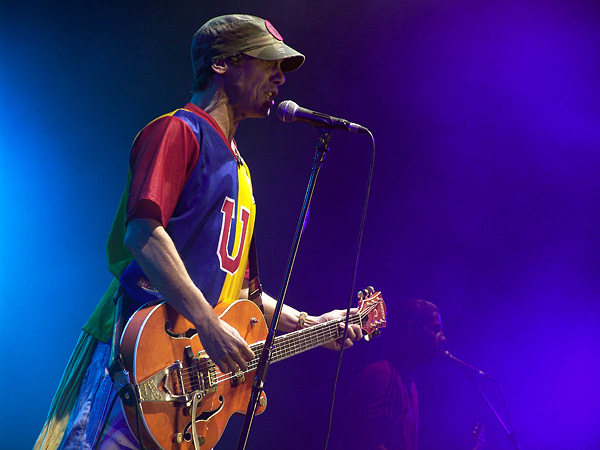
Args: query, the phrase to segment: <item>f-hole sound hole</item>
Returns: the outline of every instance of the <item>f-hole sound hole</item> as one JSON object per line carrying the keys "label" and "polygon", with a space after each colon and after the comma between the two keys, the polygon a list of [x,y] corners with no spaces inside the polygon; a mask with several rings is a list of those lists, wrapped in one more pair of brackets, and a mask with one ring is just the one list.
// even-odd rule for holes
{"label": "f-hole sound hole", "polygon": [[169,320],[167,320],[164,327],[166,334],[175,339],[188,339],[192,337],[197,334],[197,332],[194,328],[190,328],[184,332],[182,333],[175,333],[172,328],[172,322]]}
{"label": "f-hole sound hole", "polygon": [[[220,403],[218,407],[210,411],[204,411],[196,417],[196,421],[208,421],[213,416],[219,412],[223,407],[224,403],[224,399],[223,395],[218,396],[219,403]],[[189,422],[184,431],[183,437],[186,442],[190,442],[192,439],[192,429],[191,431],[192,422]]]}

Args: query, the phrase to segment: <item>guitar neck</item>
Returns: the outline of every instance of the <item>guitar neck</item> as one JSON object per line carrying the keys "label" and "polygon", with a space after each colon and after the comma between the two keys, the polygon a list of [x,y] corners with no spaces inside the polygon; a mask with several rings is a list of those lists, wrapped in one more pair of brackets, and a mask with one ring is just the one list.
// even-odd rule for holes
{"label": "guitar neck", "polygon": [[[272,363],[280,361],[336,340],[343,336],[344,330],[338,325],[345,322],[345,318],[341,318],[282,335],[275,338],[270,362]],[[264,346],[264,341],[260,341],[250,346],[256,355],[260,354]],[[350,316],[349,323],[361,325],[362,321],[361,313]],[[249,366],[253,365],[254,359],[249,364]]]}

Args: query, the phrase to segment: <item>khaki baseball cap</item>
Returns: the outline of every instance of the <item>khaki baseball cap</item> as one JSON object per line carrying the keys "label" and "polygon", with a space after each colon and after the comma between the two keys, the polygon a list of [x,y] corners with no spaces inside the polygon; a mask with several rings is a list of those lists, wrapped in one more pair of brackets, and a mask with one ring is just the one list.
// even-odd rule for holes
{"label": "khaki baseball cap", "polygon": [[304,62],[305,56],[285,44],[282,37],[269,21],[255,16],[236,14],[216,17],[205,23],[195,34],[193,38],[191,51],[192,65],[195,74],[214,61],[243,53],[253,57],[268,60],[283,60],[281,65],[282,71],[289,72],[298,69]]}

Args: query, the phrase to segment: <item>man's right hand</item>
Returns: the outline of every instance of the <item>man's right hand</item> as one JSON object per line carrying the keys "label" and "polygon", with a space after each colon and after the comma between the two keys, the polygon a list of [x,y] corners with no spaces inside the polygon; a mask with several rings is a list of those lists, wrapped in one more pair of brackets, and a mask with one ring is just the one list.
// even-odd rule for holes
{"label": "man's right hand", "polygon": [[246,371],[248,368],[247,362],[255,357],[253,352],[237,330],[226,322],[214,315],[213,317],[207,317],[203,324],[197,328],[198,335],[203,346],[210,358],[219,368],[223,373],[227,373],[231,372],[235,373],[239,370]]}

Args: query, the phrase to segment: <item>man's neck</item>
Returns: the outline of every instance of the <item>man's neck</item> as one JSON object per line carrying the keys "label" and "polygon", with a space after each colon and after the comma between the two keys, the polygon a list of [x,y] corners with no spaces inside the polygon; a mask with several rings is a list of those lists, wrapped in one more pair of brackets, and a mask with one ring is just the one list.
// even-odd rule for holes
{"label": "man's neck", "polygon": [[231,143],[238,124],[233,122],[233,114],[227,100],[227,97],[218,90],[209,88],[208,90],[194,92],[194,93],[190,102],[201,108],[215,120]]}

